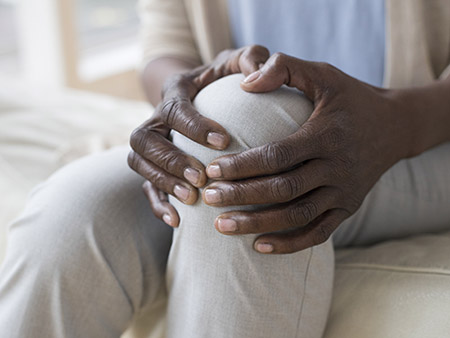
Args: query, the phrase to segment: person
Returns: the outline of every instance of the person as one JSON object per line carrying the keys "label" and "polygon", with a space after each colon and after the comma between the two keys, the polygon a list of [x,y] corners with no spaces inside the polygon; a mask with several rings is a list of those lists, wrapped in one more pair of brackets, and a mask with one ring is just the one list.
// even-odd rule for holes
{"label": "person", "polygon": [[[385,239],[448,229],[450,222],[450,116],[449,87],[450,9],[448,1],[297,1],[223,1],[141,0],[144,49],[143,83],[151,103],[157,107],[152,117],[131,134],[131,151],[124,147],[77,161],[56,173],[33,192],[21,217],[11,225],[8,253],[0,274],[0,331],[11,337],[118,337],[135,317],[156,308],[168,285],[167,337],[322,337],[332,294],[333,268],[333,247],[370,244]],[[172,232],[161,220],[175,228]]]}

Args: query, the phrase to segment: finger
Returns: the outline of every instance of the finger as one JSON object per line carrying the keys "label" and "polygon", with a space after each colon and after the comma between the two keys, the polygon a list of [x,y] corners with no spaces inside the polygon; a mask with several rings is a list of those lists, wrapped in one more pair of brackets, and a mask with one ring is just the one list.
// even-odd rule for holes
{"label": "finger", "polygon": [[178,98],[173,98],[163,102],[158,111],[164,124],[196,142],[210,148],[222,150],[229,146],[230,141],[230,137],[226,130],[218,123],[199,114],[192,104],[191,100]]}
{"label": "finger", "polygon": [[276,174],[276,175],[237,181],[224,181],[214,182],[210,184],[204,189],[202,194],[203,200],[206,204],[216,206],[245,205],[264,204],[283,203],[294,199],[316,188],[325,184],[329,179],[333,171],[324,160],[311,160],[304,165],[282,174]]}
{"label": "finger", "polygon": [[130,151],[128,158],[128,163],[130,167],[153,184],[156,188],[174,196],[182,202],[186,204],[191,204],[195,203],[198,197],[198,190],[184,181],[166,172],[151,162],[146,160],[134,151]]}
{"label": "finger", "polygon": [[321,153],[316,137],[311,128],[306,128],[305,123],[297,132],[280,141],[271,143],[236,154],[223,156],[216,159],[209,164],[206,169],[206,173],[208,177],[214,179],[233,180],[273,174],[288,170],[307,160],[317,158]]}
{"label": "finger", "polygon": [[261,67],[269,58],[270,54],[267,48],[259,45],[253,45],[240,48],[240,49],[232,51],[227,50],[220,53],[213,64],[201,73],[194,81],[198,88],[201,89],[220,78],[231,74],[242,73],[246,76],[261,68]]}
{"label": "finger", "polygon": [[267,92],[275,90],[285,84],[303,91],[310,100],[314,101],[320,92],[319,88],[323,88],[325,75],[331,72],[334,67],[324,63],[312,62],[303,60],[281,53],[276,53],[271,56],[260,70],[257,70],[241,82],[241,88],[249,92]]}
{"label": "finger", "polygon": [[333,188],[323,187],[315,190],[291,202],[270,207],[262,210],[254,211],[233,211],[222,214],[217,217],[214,224],[217,230],[222,233],[227,235],[258,234],[295,228],[307,225],[328,210],[334,208],[337,203],[339,198],[339,193]]}
{"label": "finger", "polygon": [[285,254],[297,252],[323,243],[328,240],[331,235],[335,230],[350,214],[348,211],[341,209],[333,209],[328,211],[308,225],[308,226],[289,231],[278,233],[266,234],[258,237],[254,243],[255,250],[261,253],[270,254]]}
{"label": "finger", "polygon": [[270,56],[269,50],[263,46],[257,45],[246,47],[239,58],[239,71],[246,76],[260,69],[260,65],[266,63]]}
{"label": "finger", "polygon": [[148,128],[137,128],[131,136],[130,141],[131,148],[142,157],[150,161],[168,173],[182,179],[187,180],[196,187],[201,187],[206,184],[207,179],[204,166],[200,161],[186,154],[175,146],[175,145],[162,135]]}
{"label": "finger", "polygon": [[151,208],[155,216],[163,221],[167,224],[175,228],[179,226],[179,216],[175,208],[168,202],[167,195],[156,189],[154,185],[150,182],[146,181],[143,185],[144,192],[150,203]]}

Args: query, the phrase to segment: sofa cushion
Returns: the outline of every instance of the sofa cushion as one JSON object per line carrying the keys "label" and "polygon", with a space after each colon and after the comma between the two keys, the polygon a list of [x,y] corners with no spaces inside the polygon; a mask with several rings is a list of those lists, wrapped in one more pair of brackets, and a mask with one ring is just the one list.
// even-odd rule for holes
{"label": "sofa cushion", "polygon": [[431,234],[380,243],[371,247],[341,250],[336,253],[335,291],[325,338],[386,338],[390,337],[401,338],[437,338],[450,337],[450,232],[440,234]]}

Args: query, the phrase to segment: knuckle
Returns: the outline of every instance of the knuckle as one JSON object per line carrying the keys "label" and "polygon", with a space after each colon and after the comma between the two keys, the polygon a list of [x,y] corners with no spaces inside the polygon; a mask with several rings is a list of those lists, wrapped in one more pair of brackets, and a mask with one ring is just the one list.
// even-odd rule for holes
{"label": "knuckle", "polygon": [[246,47],[247,51],[251,52],[255,52],[256,50],[256,52],[262,49],[264,49],[264,47],[260,45],[256,44],[253,44]]}
{"label": "knuckle", "polygon": [[226,172],[227,174],[244,172],[247,168],[249,164],[253,163],[255,166],[256,164],[252,156],[248,156],[247,157],[245,153],[241,154],[232,154],[227,156],[229,157],[222,159],[221,163],[221,167],[225,167],[226,168]]}
{"label": "knuckle", "polygon": [[171,151],[167,152],[161,152],[160,155],[158,162],[161,168],[168,172],[174,171],[174,169],[180,167],[180,163],[183,168],[184,164],[183,157],[181,157],[179,153]]}
{"label": "knuckle", "polygon": [[167,177],[160,172],[152,171],[150,172],[148,172],[148,179],[153,185],[162,190],[167,190],[165,188],[168,183],[168,180],[165,178]]}
{"label": "knuckle", "polygon": [[260,158],[260,163],[262,166],[271,170],[275,170],[279,168],[286,168],[290,167],[293,156],[294,155],[291,148],[285,145],[280,144],[276,143],[271,143],[261,150],[259,158]]}
{"label": "knuckle", "polygon": [[152,188],[152,184],[147,180],[142,184],[142,188],[146,194],[147,195],[149,195],[149,191],[150,192]]}
{"label": "knuckle", "polygon": [[[230,202],[235,202],[238,204],[244,203],[248,194],[243,186],[239,184],[232,184],[229,188],[229,192],[232,194],[224,194],[225,198]],[[225,197],[228,195],[228,198]]]}
{"label": "knuckle", "polygon": [[163,103],[160,110],[160,115],[162,119],[163,122],[170,127],[174,125],[176,121],[177,117],[178,110],[179,110],[183,100],[176,98],[171,98]]}
{"label": "knuckle", "polygon": [[249,54],[263,55],[267,55],[269,54],[269,50],[265,47],[261,45],[255,44],[251,45],[247,48]]}
{"label": "knuckle", "polygon": [[186,116],[183,120],[183,126],[178,129],[184,133],[190,138],[196,140],[199,142],[207,138],[208,130],[208,123],[201,115],[197,114],[193,114]]}
{"label": "knuckle", "polygon": [[283,53],[279,52],[273,54],[273,62],[276,67],[283,66],[285,65],[287,57],[287,55]]}
{"label": "knuckle", "polygon": [[288,178],[287,181],[290,187],[291,193],[292,194],[288,196],[292,199],[298,197],[305,189],[305,184],[304,180],[301,176],[297,175]]}
{"label": "knuckle", "polygon": [[[209,122],[200,114],[190,108],[191,102],[186,99],[180,99],[172,99],[165,103],[161,110],[161,116],[164,123],[170,128],[178,131],[192,139],[200,141],[200,140],[205,139],[207,134],[210,129]],[[220,72],[225,71],[221,66],[215,71]]]}
{"label": "knuckle", "polygon": [[133,151],[130,151],[128,155],[127,160],[129,167],[136,171],[137,171],[138,167],[138,158],[137,154]]}
{"label": "knuckle", "polygon": [[326,62],[318,62],[317,64],[320,71],[324,73],[328,73],[331,72],[334,67],[330,64]]}
{"label": "knuckle", "polygon": [[133,151],[128,154],[127,160],[130,167],[144,177],[156,187],[161,188],[165,186],[169,183],[165,174],[159,170],[155,170],[149,166],[141,165],[142,160],[140,156]]}
{"label": "knuckle", "polygon": [[301,226],[309,224],[313,220],[317,217],[318,210],[317,206],[313,203],[308,201],[303,201],[289,208],[287,214],[287,219],[288,223],[292,226]]}
{"label": "knuckle", "polygon": [[228,69],[233,62],[232,60],[235,58],[235,51],[231,50],[226,50],[220,53],[219,53],[215,60],[208,66],[208,69],[204,72],[208,72],[211,75],[213,79],[216,79],[224,76],[228,73]]}
{"label": "knuckle", "polygon": [[295,198],[299,195],[302,190],[303,185],[304,187],[303,181],[300,177],[296,176],[291,176],[293,177],[288,177],[280,179],[276,179],[273,185],[271,185],[271,192],[274,197],[281,201],[291,200]]}
{"label": "knuckle", "polygon": [[239,48],[241,49],[226,49],[220,52],[210,65],[214,72],[214,76],[219,78],[221,73],[222,74],[224,70],[232,66],[236,59],[238,59],[244,50],[244,48]]}
{"label": "knuckle", "polygon": [[315,219],[318,213],[318,208],[316,204],[310,201],[302,201],[299,205],[298,207],[302,217],[305,224],[309,224],[311,221]]}
{"label": "knuckle", "polygon": [[147,130],[141,127],[137,127],[132,133],[130,137],[130,145],[134,150],[138,152],[143,150],[145,147],[146,140],[147,134]]}
{"label": "knuckle", "polygon": [[318,62],[317,64],[317,68],[319,73],[321,77],[328,80],[328,82],[332,82],[337,79],[338,79],[339,71],[337,68],[330,64],[325,62]]}
{"label": "knuckle", "polygon": [[305,225],[305,222],[303,218],[303,214],[300,212],[298,208],[289,208],[286,216],[287,218],[287,222],[291,227],[295,227]]}
{"label": "knuckle", "polygon": [[338,89],[342,89],[338,85],[339,80],[341,77],[341,72],[337,68],[330,64],[325,62],[317,62],[317,80],[322,86],[322,97],[330,99],[336,96]]}

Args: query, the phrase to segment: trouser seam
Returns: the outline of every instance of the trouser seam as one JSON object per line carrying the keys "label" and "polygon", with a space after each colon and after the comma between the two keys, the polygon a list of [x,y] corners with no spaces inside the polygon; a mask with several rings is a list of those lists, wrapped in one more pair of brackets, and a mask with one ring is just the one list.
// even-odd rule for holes
{"label": "trouser seam", "polygon": [[314,247],[313,246],[310,250],[310,254],[308,258],[308,262],[306,268],[305,274],[303,291],[299,314],[298,319],[297,327],[295,336],[298,337],[301,325],[302,320],[301,322],[304,306],[304,301],[305,303],[307,284],[308,276],[312,259]]}

